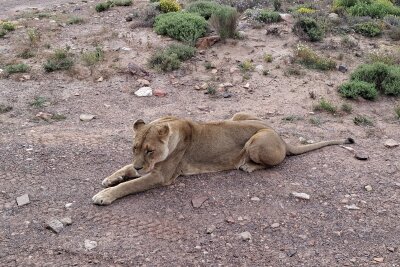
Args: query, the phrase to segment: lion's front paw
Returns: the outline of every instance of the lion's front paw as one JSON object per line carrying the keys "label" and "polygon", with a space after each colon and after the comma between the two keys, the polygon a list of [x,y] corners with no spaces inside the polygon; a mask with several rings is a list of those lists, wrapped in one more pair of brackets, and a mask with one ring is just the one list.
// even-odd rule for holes
{"label": "lion's front paw", "polygon": [[111,176],[106,178],[102,181],[102,185],[105,187],[115,186],[116,185],[124,181],[124,178],[121,176]]}
{"label": "lion's front paw", "polygon": [[113,201],[117,199],[112,193],[112,188],[108,188],[101,191],[94,196],[93,196],[92,200],[94,204],[99,205],[108,205],[112,203]]}
{"label": "lion's front paw", "polygon": [[239,168],[240,170],[250,173],[256,170],[263,169],[264,167],[264,166],[256,164],[250,163],[246,163],[242,165]]}

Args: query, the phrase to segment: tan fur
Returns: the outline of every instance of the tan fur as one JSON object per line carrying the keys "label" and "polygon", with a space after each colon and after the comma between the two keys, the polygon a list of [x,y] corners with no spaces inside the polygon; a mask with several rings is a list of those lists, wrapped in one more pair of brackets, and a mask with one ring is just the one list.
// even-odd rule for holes
{"label": "tan fur", "polygon": [[296,155],[320,148],[324,146],[351,143],[352,139],[328,141],[302,146],[293,146],[285,143],[279,135],[263,121],[253,116],[238,112],[232,119],[218,122],[199,123],[188,120],[171,117],[165,117],[146,124],[141,120],[137,120],[134,124],[134,135],[133,148],[134,158],[133,163],[124,167],[105,179],[102,184],[108,188],[101,191],[93,197],[93,203],[100,205],[109,205],[115,200],[130,194],[173,183],[178,176],[221,171],[233,169],[239,169],[249,172],[267,167],[275,166],[283,161],[287,155]]}

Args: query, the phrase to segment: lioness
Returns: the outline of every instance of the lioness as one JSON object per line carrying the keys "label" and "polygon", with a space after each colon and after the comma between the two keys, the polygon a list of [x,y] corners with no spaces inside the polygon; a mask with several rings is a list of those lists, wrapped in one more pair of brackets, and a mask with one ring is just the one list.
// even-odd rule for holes
{"label": "lioness", "polygon": [[189,120],[172,117],[166,117],[158,119],[147,124],[141,119],[135,121],[133,127],[134,131],[133,150],[134,158],[133,163],[124,167],[105,179],[102,183],[106,188],[95,195],[92,199],[94,204],[107,205],[118,199],[133,193],[144,191],[159,186],[170,185],[178,176],[237,169],[250,172],[260,169],[277,165],[283,161],[287,155],[296,155],[331,145],[354,143],[353,139],[325,141],[301,146],[293,146],[284,142],[278,134],[263,121],[251,115],[243,113],[237,113],[229,120],[216,122],[200,123]]}

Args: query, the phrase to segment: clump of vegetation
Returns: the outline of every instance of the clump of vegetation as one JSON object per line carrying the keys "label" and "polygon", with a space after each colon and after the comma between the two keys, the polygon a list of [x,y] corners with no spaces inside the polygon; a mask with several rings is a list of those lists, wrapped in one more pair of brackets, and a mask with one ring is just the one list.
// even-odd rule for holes
{"label": "clump of vegetation", "polygon": [[346,48],[350,49],[358,46],[358,45],[355,39],[351,38],[347,35],[343,35],[340,42],[341,42],[341,45],[345,48]]}
{"label": "clump of vegetation", "polygon": [[381,35],[382,31],[381,26],[377,23],[372,21],[368,21],[368,22],[359,23],[355,25],[354,24],[354,28],[355,32],[367,37],[375,37]]}
{"label": "clump of vegetation", "polygon": [[7,31],[14,31],[16,27],[16,25],[15,24],[11,22],[5,21],[6,22],[2,22],[1,25],[2,28]]}
{"label": "clump of vegetation", "polygon": [[400,26],[394,26],[390,27],[388,34],[391,39],[395,41],[399,41],[400,39]]}
{"label": "clump of vegetation", "polygon": [[236,35],[236,31],[239,15],[239,14],[236,9],[228,6],[224,6],[219,9],[212,14],[209,20],[209,21],[211,25],[216,31],[219,35],[222,40],[224,40],[228,38],[234,38]]}
{"label": "clump of vegetation", "polygon": [[4,69],[5,69],[6,73],[10,74],[19,73],[24,73],[29,71],[29,66],[23,63],[18,63],[20,64],[12,64],[6,65]]}
{"label": "clump of vegetation", "polygon": [[69,25],[77,24],[81,24],[84,23],[84,19],[80,17],[74,16],[73,16],[69,18],[66,23]]}
{"label": "clump of vegetation", "polygon": [[253,71],[255,67],[254,66],[253,62],[250,60],[246,60],[242,62],[239,65],[240,69],[244,72],[246,72]]}
{"label": "clump of vegetation", "polygon": [[32,46],[36,46],[40,40],[41,38],[40,34],[37,29],[33,28],[31,28],[27,30],[28,40],[29,38],[30,43]]}
{"label": "clump of vegetation", "polygon": [[296,58],[299,63],[304,65],[308,68],[322,70],[332,70],[336,68],[336,62],[331,59],[324,57],[319,55],[313,51],[308,47],[302,44],[298,45],[296,50],[295,53]]}
{"label": "clump of vegetation", "polygon": [[319,126],[322,124],[321,118],[319,117],[311,117],[309,121],[310,121],[310,123],[314,125]]}
{"label": "clump of vegetation", "polygon": [[154,29],[157,34],[166,35],[177,40],[185,42],[190,44],[194,44],[198,38],[203,36],[206,32],[207,26],[207,21],[203,17],[199,15],[194,13],[180,12],[170,12],[163,14],[159,15],[155,18]]}
{"label": "clump of vegetation", "polygon": [[149,63],[150,67],[155,68],[156,70],[168,72],[174,70],[179,69],[181,65],[181,62],[189,59],[194,56],[195,52],[195,48],[191,46],[180,44],[175,44],[157,52],[150,58]]}
{"label": "clump of vegetation", "polygon": [[113,4],[113,2],[111,1],[105,1],[107,2],[102,2],[98,4],[95,6],[95,10],[98,12],[103,12],[111,8]]}
{"label": "clump of vegetation", "polygon": [[324,38],[324,29],[323,27],[316,19],[308,17],[300,17],[298,21],[295,24],[293,29],[295,33],[301,37],[306,36],[311,42],[320,41]]}
{"label": "clump of vegetation", "polygon": [[321,99],[319,103],[316,105],[314,105],[313,110],[316,111],[325,111],[329,113],[334,114],[337,112],[337,107],[328,101],[324,99]]}
{"label": "clump of vegetation", "polygon": [[61,114],[53,114],[51,118],[52,120],[59,121],[65,120],[67,117],[65,115]]}
{"label": "clump of vegetation", "polygon": [[300,120],[304,119],[303,118],[296,115],[290,115],[288,116],[287,116],[281,119],[284,121],[289,122],[294,122]]}
{"label": "clump of vegetation", "polygon": [[0,29],[0,38],[2,38],[6,35],[8,31],[1,28]]}
{"label": "clump of vegetation", "polygon": [[278,12],[269,10],[268,9],[264,9],[260,11],[256,17],[256,20],[260,22],[267,23],[279,22],[281,19],[281,18]]}
{"label": "clump of vegetation", "polygon": [[140,18],[140,22],[135,23],[132,27],[134,28],[137,27],[153,27],[155,20],[156,17],[161,13],[158,7],[158,5],[154,4],[150,4],[145,7],[134,13],[134,16]]}
{"label": "clump of vegetation", "polygon": [[95,47],[97,48],[93,51],[89,51],[84,53],[83,52],[81,57],[85,64],[85,65],[90,66],[92,66],[101,61],[104,59],[104,52],[101,47]]}
{"label": "clump of vegetation", "polygon": [[353,110],[352,105],[347,103],[343,103],[341,106],[341,110],[346,113],[350,114],[352,111]]}
{"label": "clump of vegetation", "polygon": [[54,54],[50,56],[50,57],[47,61],[43,66],[46,72],[51,72],[59,70],[67,70],[71,68],[73,66],[74,62],[72,56],[68,51],[67,49],[57,49]]}
{"label": "clump of vegetation", "polygon": [[0,104],[0,114],[6,113],[12,110],[13,108],[12,106],[4,105],[5,104]]}
{"label": "clump of vegetation", "polygon": [[367,117],[363,115],[357,115],[353,120],[354,124],[358,126],[373,126],[373,124],[372,120]]}
{"label": "clump of vegetation", "polygon": [[165,13],[172,12],[176,12],[181,10],[181,7],[179,3],[175,0],[160,0],[159,5],[160,3],[160,10]]}
{"label": "clump of vegetation", "polygon": [[301,70],[300,70],[297,68],[291,66],[287,68],[286,68],[284,72],[284,75],[287,76],[297,76],[301,75]]}
{"label": "clump of vegetation", "polygon": [[30,106],[37,108],[41,108],[45,106],[47,102],[47,99],[44,97],[40,96],[36,96],[35,98],[34,96],[34,101],[30,103]]}
{"label": "clump of vegetation", "polygon": [[28,49],[24,49],[19,55],[18,53],[18,57],[25,59],[29,59],[30,58],[35,57],[35,53],[32,50]]}
{"label": "clump of vegetation", "polygon": [[264,56],[264,61],[268,63],[272,62],[273,60],[273,58],[271,54],[265,53]]}
{"label": "clump of vegetation", "polygon": [[204,66],[207,70],[215,68],[215,67],[211,62],[207,61],[208,62],[205,62]]}
{"label": "clump of vegetation", "polygon": [[311,8],[305,7],[301,7],[297,9],[296,12],[300,14],[312,14],[316,12],[316,10]]}
{"label": "clump of vegetation", "polygon": [[281,0],[273,0],[274,11],[280,11],[282,4]]}
{"label": "clump of vegetation", "polygon": [[400,119],[400,105],[396,106],[398,107],[395,107],[394,111],[397,117],[397,119]]}
{"label": "clump of vegetation", "polygon": [[367,63],[375,63],[380,62],[389,65],[400,64],[400,50],[397,52],[377,51],[369,53],[367,56]]}
{"label": "clump of vegetation", "polygon": [[374,84],[362,81],[357,80],[353,80],[343,84],[339,87],[339,93],[344,97],[348,98],[355,99],[361,96],[362,97],[369,100],[375,100],[378,94],[378,92],[375,87]]}
{"label": "clump of vegetation", "polygon": [[116,6],[131,6],[132,4],[132,0],[113,0],[113,4]]}
{"label": "clump of vegetation", "polygon": [[400,15],[400,8],[396,6],[389,0],[367,0],[369,1],[361,0],[335,0],[333,5],[334,9],[343,9],[347,11],[350,15],[357,16],[369,16],[373,18],[382,18],[388,15]]}
{"label": "clump of vegetation", "polygon": [[186,11],[192,13],[197,13],[199,14],[207,20],[209,19],[214,12],[222,7],[221,5],[215,2],[211,1],[196,1],[191,3],[186,7]]}

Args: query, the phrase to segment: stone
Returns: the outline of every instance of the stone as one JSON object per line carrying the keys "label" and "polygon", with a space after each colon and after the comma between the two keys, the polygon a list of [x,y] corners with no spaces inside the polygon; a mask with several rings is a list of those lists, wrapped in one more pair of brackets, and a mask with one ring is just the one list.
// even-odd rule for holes
{"label": "stone", "polygon": [[281,13],[283,14],[279,14],[281,19],[286,22],[289,23],[293,23],[294,21],[294,19],[292,15],[287,13]]}
{"label": "stone", "polygon": [[343,72],[341,73],[346,73],[348,70],[347,66],[342,64],[341,63],[338,67],[338,71]]}
{"label": "stone", "polygon": [[395,247],[387,247],[387,250],[391,252],[394,252],[395,251]]}
{"label": "stone", "polygon": [[233,87],[233,84],[228,82],[224,83],[223,83],[218,86],[225,88],[228,87]]}
{"label": "stone", "polygon": [[121,50],[124,51],[131,51],[132,49],[128,47],[122,47]]}
{"label": "stone", "polygon": [[149,86],[150,85],[150,81],[149,81],[145,79],[138,79],[137,82],[142,86]]}
{"label": "stone", "polygon": [[380,263],[384,262],[384,258],[382,257],[375,257],[372,259],[376,262]]}
{"label": "stone", "polygon": [[166,96],[167,93],[162,89],[155,89],[153,93],[153,95],[158,97],[162,97]]}
{"label": "stone", "polygon": [[126,22],[131,22],[133,20],[133,16],[131,15],[129,15],[125,18]]}
{"label": "stone", "polygon": [[102,82],[104,80],[103,76],[102,76],[98,78],[97,81],[98,82]]}
{"label": "stone", "polygon": [[90,250],[91,250],[97,247],[97,242],[95,241],[91,241],[93,240],[86,239],[84,242],[85,249]]}
{"label": "stone", "polygon": [[248,83],[247,83],[243,86],[245,89],[249,89],[250,88],[250,84]]}
{"label": "stone", "polygon": [[208,83],[203,83],[200,87],[200,89],[206,90],[209,86]]}
{"label": "stone", "polygon": [[292,195],[297,198],[301,199],[308,200],[310,199],[310,195],[306,194],[307,193],[292,192]]}
{"label": "stone", "polygon": [[69,208],[74,204],[72,203],[67,203],[66,205],[65,203],[65,208]]}
{"label": "stone", "polygon": [[216,230],[216,226],[214,225],[209,225],[211,226],[207,227],[206,232],[207,234],[211,234],[212,233]]}
{"label": "stone", "polygon": [[260,198],[256,197],[252,197],[251,200],[252,201],[260,201]]}
{"label": "stone", "polygon": [[133,75],[146,76],[150,75],[149,74],[145,69],[138,65],[132,62],[129,62],[127,68],[128,72],[132,74]]}
{"label": "stone", "polygon": [[231,224],[235,223],[235,219],[234,221],[233,217],[229,216],[225,218],[225,221],[229,223],[233,223]]}
{"label": "stone", "polygon": [[355,153],[354,157],[359,160],[367,160],[369,159],[369,155],[362,151],[359,151]]}
{"label": "stone", "polygon": [[53,232],[58,234],[59,233],[62,231],[64,226],[62,222],[57,219],[53,218],[46,221],[46,228],[52,230]]}
{"label": "stone", "polygon": [[81,114],[79,118],[80,118],[81,121],[90,121],[95,118],[95,115],[89,114]]}
{"label": "stone", "polygon": [[269,226],[272,228],[277,228],[281,225],[278,223],[274,223]]}
{"label": "stone", "polygon": [[228,98],[232,97],[232,94],[228,92],[225,92],[222,94],[223,98]]}
{"label": "stone", "polygon": [[192,201],[192,206],[195,208],[200,208],[204,202],[208,199],[208,196],[198,196],[200,197],[196,197],[192,198],[191,203]]}
{"label": "stone", "polygon": [[214,74],[215,74],[219,71],[216,69],[212,69],[211,73]]}
{"label": "stone", "polygon": [[244,232],[243,232],[239,234],[242,240],[245,241],[250,241],[252,238],[251,234],[249,233],[251,232],[246,231]]}
{"label": "stone", "polygon": [[16,200],[18,206],[22,206],[26,205],[30,203],[29,195],[28,194],[24,194],[24,195],[17,197]]}
{"label": "stone", "polygon": [[141,97],[145,97],[152,96],[153,95],[152,88],[150,87],[142,87],[134,93],[137,96]]}
{"label": "stone", "polygon": [[70,217],[67,217],[60,219],[60,221],[63,225],[68,226],[72,224],[72,219]]}
{"label": "stone", "polygon": [[194,87],[195,90],[200,90],[201,89],[200,86],[196,85]]}
{"label": "stone", "polygon": [[263,73],[264,69],[264,66],[262,65],[257,65],[255,68],[256,71],[260,73]]}
{"label": "stone", "polygon": [[198,39],[196,43],[196,48],[203,50],[209,48],[215,44],[216,43],[220,41],[222,39],[217,35],[213,35],[215,36],[209,36],[201,38]]}
{"label": "stone", "polygon": [[399,143],[396,141],[392,139],[389,139],[385,141],[384,145],[389,148],[391,148],[399,146]]}
{"label": "stone", "polygon": [[36,114],[36,118],[37,117],[46,121],[49,121],[52,117],[53,115],[49,113],[43,112],[38,112],[40,113]]}
{"label": "stone", "polygon": [[372,191],[372,186],[371,185],[367,185],[363,188],[365,188],[365,190],[369,192]]}
{"label": "stone", "polygon": [[352,205],[345,205],[344,207],[348,209],[349,210],[359,210],[361,209],[354,204],[350,204]]}

